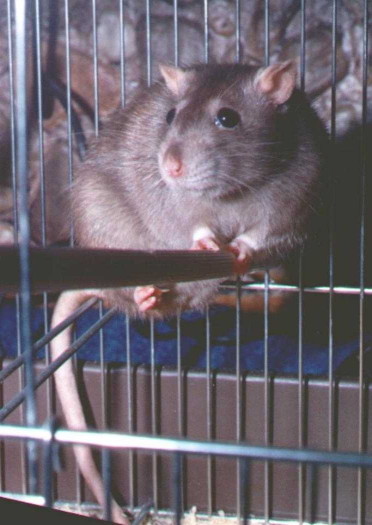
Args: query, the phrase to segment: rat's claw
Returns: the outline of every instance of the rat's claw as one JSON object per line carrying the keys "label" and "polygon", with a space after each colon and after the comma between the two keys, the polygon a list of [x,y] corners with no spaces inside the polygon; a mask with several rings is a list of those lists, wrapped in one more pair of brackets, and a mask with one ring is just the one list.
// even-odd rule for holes
{"label": "rat's claw", "polygon": [[238,238],[233,241],[227,246],[227,250],[234,254],[236,258],[234,265],[234,273],[241,275],[247,273],[249,270],[251,259],[251,250],[249,246],[241,239]]}
{"label": "rat's claw", "polygon": [[215,251],[219,251],[220,247],[215,238],[211,237],[207,237],[194,241],[191,247],[191,250],[202,250]]}
{"label": "rat's claw", "polygon": [[138,307],[140,312],[147,312],[148,310],[152,310],[159,307],[161,303],[161,297],[167,290],[158,288],[152,285],[147,286],[136,287],[134,291],[134,300]]}

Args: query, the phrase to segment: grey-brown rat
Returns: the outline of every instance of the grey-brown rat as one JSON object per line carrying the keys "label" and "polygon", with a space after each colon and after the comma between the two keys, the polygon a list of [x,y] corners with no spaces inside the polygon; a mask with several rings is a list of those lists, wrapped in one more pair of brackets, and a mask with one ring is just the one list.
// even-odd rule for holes
{"label": "grey-brown rat", "polygon": [[[284,260],[303,243],[320,203],[324,145],[326,136],[323,126],[301,92],[295,88],[296,75],[294,62],[289,61],[263,68],[240,65],[200,65],[185,69],[161,66],[163,80],[139,92],[128,105],[106,121],[98,139],[91,144],[86,160],[78,171],[71,193],[75,235],[79,246],[90,247],[150,250],[155,249],[227,249],[236,255],[236,272],[242,274],[256,268],[272,267]],[[54,327],[89,295],[97,295],[107,304],[132,315],[169,315],[180,309],[202,307],[211,301],[218,288],[218,280],[172,285],[166,291],[151,286],[132,289],[99,290],[63,293],[52,318]],[[55,374],[57,388],[68,427],[81,429],[87,428],[76,386],[72,366],[69,360]],[[79,467],[100,503],[104,501],[103,485],[89,450],[75,446]],[[55,339],[52,349],[53,360],[68,346],[70,333],[68,329]],[[120,523],[127,523],[119,507],[113,500],[113,519]]]}
{"label": "grey-brown rat", "polygon": [[[322,160],[321,151],[324,132],[322,125],[302,94],[295,87],[295,64],[289,61],[264,68],[258,68],[245,65],[203,65],[185,69],[161,66],[163,80],[140,92],[125,109],[117,111],[105,124],[99,138],[92,143],[86,160],[77,174],[72,193],[72,203],[76,238],[79,245],[89,247],[135,249],[216,249],[223,247],[236,253],[242,264],[236,263],[239,274],[254,267],[269,267],[278,263],[303,242],[312,216],[318,205]],[[210,301],[218,286],[217,281],[179,285],[164,293],[155,293],[143,301],[139,290],[133,299],[133,290],[104,291],[105,300],[132,315],[137,315],[139,310],[161,315],[173,314],[176,308],[200,308]]]}

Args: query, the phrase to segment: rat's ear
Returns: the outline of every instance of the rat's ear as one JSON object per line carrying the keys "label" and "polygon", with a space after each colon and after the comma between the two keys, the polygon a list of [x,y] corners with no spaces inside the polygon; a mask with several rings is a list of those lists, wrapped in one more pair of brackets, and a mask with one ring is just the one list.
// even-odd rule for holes
{"label": "rat's ear", "polygon": [[168,88],[174,95],[178,96],[182,96],[185,92],[190,84],[194,75],[192,71],[184,71],[183,69],[176,67],[163,64],[160,64],[159,68],[162,76]]}
{"label": "rat's ear", "polygon": [[271,65],[263,69],[260,69],[255,79],[254,83],[257,89],[264,94],[276,105],[285,103],[291,96],[296,84],[296,62],[289,60],[284,62]]}

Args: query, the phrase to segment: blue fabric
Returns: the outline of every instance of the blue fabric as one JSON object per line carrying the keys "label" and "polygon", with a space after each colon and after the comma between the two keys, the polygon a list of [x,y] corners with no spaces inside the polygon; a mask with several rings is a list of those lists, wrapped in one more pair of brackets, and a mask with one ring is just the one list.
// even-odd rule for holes
{"label": "blue fabric", "polygon": [[[211,307],[210,312],[210,356],[212,369],[233,370],[236,365],[236,316],[234,310],[224,307]],[[204,369],[207,361],[206,348],[206,320],[204,315],[196,312],[188,312],[182,315],[180,346],[183,366],[196,369]],[[274,326],[267,339],[269,372],[298,374],[299,346],[296,330],[283,327],[281,331]],[[263,371],[265,346],[262,323],[257,316],[242,313],[240,334],[241,340],[240,358],[242,371],[250,372]],[[177,365],[177,325],[175,320],[154,323],[155,364],[172,367]],[[127,337],[125,316],[117,314],[104,326],[105,360],[111,363],[123,363],[127,362],[126,343]],[[323,335],[315,334],[314,338],[306,336],[303,342],[303,373],[311,375],[324,375],[328,374],[329,358],[328,339]],[[151,359],[151,330],[148,322],[130,320],[131,359],[133,364],[149,364]],[[17,351],[16,330],[16,311],[13,303],[5,301],[0,305],[0,343],[3,356],[15,356]],[[350,337],[335,343],[333,365],[334,371],[352,354],[358,350],[359,344],[358,336]],[[78,352],[78,357],[83,360],[99,361],[99,336],[95,334]],[[43,335],[43,312],[41,308],[32,308],[32,330],[34,341]],[[98,311],[93,309],[87,312],[78,320],[76,330],[78,336],[98,318]],[[366,342],[372,341],[372,335],[366,335]],[[291,322],[290,326],[295,327],[297,322]]]}

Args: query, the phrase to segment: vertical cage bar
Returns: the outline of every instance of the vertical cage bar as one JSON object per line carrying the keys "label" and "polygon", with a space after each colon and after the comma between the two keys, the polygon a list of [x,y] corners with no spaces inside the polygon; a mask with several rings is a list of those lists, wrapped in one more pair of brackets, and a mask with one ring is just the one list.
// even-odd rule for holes
{"label": "vertical cage bar", "polygon": [[[31,342],[31,315],[30,292],[30,256],[29,252],[30,236],[30,227],[28,211],[28,130],[27,81],[28,77],[27,58],[27,3],[23,0],[14,1],[15,39],[16,79],[15,84],[16,89],[15,106],[15,138],[16,154],[17,198],[19,226],[18,236],[20,265],[20,305],[21,323],[20,327],[21,345],[25,358],[26,406],[25,423],[30,426],[36,425],[37,418],[34,385],[33,364]],[[27,445],[28,479],[28,488],[31,493],[36,493],[37,487],[37,452],[36,443],[30,441]]]}
{"label": "vertical cage bar", "polygon": [[151,35],[151,4],[150,0],[146,0],[146,55],[147,77],[147,84],[151,86],[152,78],[152,58]]}
{"label": "vertical cage bar", "polygon": [[[14,235],[14,243],[18,243],[18,221],[17,188],[16,153],[15,136],[16,138],[15,125],[15,110],[14,55],[14,48],[12,34],[12,0],[7,0],[7,20],[8,42],[8,55],[9,73],[8,77],[9,83],[10,122],[10,135],[11,157],[11,176],[13,192],[13,213]],[[20,325],[20,308],[20,297],[18,293],[15,300],[17,322],[16,327],[17,353],[18,357],[22,353],[21,340],[20,334],[21,330]],[[27,490],[25,478],[25,461],[24,454],[22,454],[21,462],[22,476],[22,490],[25,494]],[[18,370],[18,378],[19,388],[23,389],[23,380],[22,369]]]}
{"label": "vertical cage bar", "polygon": [[[44,153],[44,131],[43,126],[44,110],[44,93],[42,63],[41,36],[41,19],[42,13],[39,0],[35,0],[33,18],[34,16],[34,26],[35,57],[34,64],[36,76],[37,121],[38,127],[38,133],[39,149],[38,153],[39,165],[41,221],[41,240],[42,246],[47,246],[46,231],[46,193],[45,184]],[[49,326],[48,301],[48,295],[45,291],[43,294],[43,326],[44,334],[47,334]],[[46,384],[46,393],[47,411],[48,417],[51,417],[53,402],[53,392],[52,383],[49,379]],[[49,344],[45,353],[45,363],[47,367],[50,362]]]}
{"label": "vertical cage bar", "polygon": [[124,14],[124,0],[119,0],[119,5],[120,27],[120,99],[121,107],[125,107],[126,95],[126,87],[125,54],[125,37]]}
{"label": "vertical cage bar", "polygon": [[38,138],[38,148],[40,189],[41,213],[41,242],[44,247],[46,244],[46,222],[45,199],[45,182],[44,159],[44,142],[43,119],[43,83],[41,59],[41,32],[40,27],[41,13],[39,0],[35,0],[33,13],[34,43],[35,47],[34,52],[35,55],[33,60],[36,74],[36,90],[37,112]]}
{"label": "vertical cage bar", "polygon": [[[132,434],[135,430],[134,407],[133,382],[132,377],[133,371],[131,347],[130,328],[130,320],[127,315],[125,320],[126,326],[126,341],[127,383],[127,401],[128,423],[128,432]],[[135,453],[131,448],[128,452],[129,464],[129,500],[130,508],[133,510],[136,500],[136,493],[135,488],[136,484],[135,475]]]}
{"label": "vertical cage bar", "polygon": [[[213,387],[213,374],[211,366],[211,332],[210,311],[208,306],[206,309],[206,385],[207,433],[207,438],[210,442],[215,436],[214,430]],[[214,509],[214,484],[215,462],[215,458],[208,454],[207,461],[207,503],[208,515],[211,516]]]}
{"label": "vertical cage bar", "polygon": [[[11,170],[13,194],[13,213],[14,235],[14,243],[18,243],[18,222],[17,197],[16,157],[15,134],[15,98],[14,75],[14,55],[12,33],[12,0],[7,0],[7,20],[8,42],[8,55],[9,73],[8,77],[9,81],[9,87],[10,117],[10,133],[11,155]],[[16,318],[20,318],[18,314]]]}
{"label": "vertical cage bar", "polygon": [[[66,93],[67,115],[67,129],[68,151],[68,178],[69,184],[71,187],[73,180],[73,167],[72,144],[72,122],[71,99],[71,67],[70,44],[70,28],[69,5],[69,0],[64,0],[65,41],[66,63]],[[74,242],[73,240],[74,236],[74,226],[71,220],[70,229],[70,246],[73,246]]]}
{"label": "vertical cage bar", "polygon": [[[36,89],[37,111],[37,117],[39,149],[38,153],[40,186],[41,240],[42,246],[47,246],[46,229],[46,197],[45,174],[44,164],[45,160],[44,153],[44,131],[43,127],[44,111],[44,90],[43,79],[45,82],[42,67],[41,26],[42,11],[39,0],[35,0],[33,16],[34,48],[35,57],[33,57],[34,74],[36,82],[35,89]],[[44,446],[44,460],[45,506],[52,506],[54,485],[52,457],[53,451],[53,445],[50,443]],[[53,410],[54,394],[52,380],[48,379],[46,383],[46,409],[47,417],[51,419]],[[48,333],[49,326],[48,293],[43,292],[43,327],[44,335]],[[48,344],[45,349],[45,366],[50,365],[50,348]],[[51,2],[49,2],[49,9],[51,9]],[[49,22],[49,30],[51,30],[51,25]],[[59,29],[56,25],[55,30]],[[47,15],[52,16],[50,12]]]}
{"label": "vertical cage bar", "polygon": [[[181,340],[182,336],[181,313],[177,311],[176,324],[177,369],[177,405],[178,427],[178,433],[180,437],[184,437],[186,434],[186,423],[184,405],[184,381],[182,365],[182,351]],[[179,469],[180,467],[180,481],[181,485],[177,494],[178,495],[176,505],[176,520],[181,520],[181,514],[184,510],[185,492],[186,487],[184,486],[183,477],[185,462],[184,456],[174,459],[180,462]],[[178,11],[178,0],[173,0],[173,16],[174,38],[174,63],[177,68],[179,64],[179,34]]]}
{"label": "vertical cage bar", "polygon": [[180,525],[183,512],[182,505],[182,474],[183,454],[176,453],[173,455],[172,468],[173,508],[174,510],[174,522],[176,525]]}
{"label": "vertical cage bar", "polygon": [[[264,304],[264,433],[265,445],[268,446],[272,444],[271,433],[271,388],[269,370],[269,343],[268,339],[269,335],[269,275],[266,270],[265,275]],[[264,517],[266,522],[269,522],[271,515],[271,496],[272,474],[272,465],[267,459],[264,463]]]}
{"label": "vertical cage bar", "polygon": [[[53,501],[53,455],[56,451],[54,446],[54,442],[53,438],[43,444],[43,479],[44,489],[45,507],[52,507]],[[54,420],[48,426],[52,433],[55,429]]]}
{"label": "vertical cage bar", "polygon": [[[181,329],[181,316],[180,312],[177,312],[176,323],[176,340],[177,362],[177,415],[178,433],[180,437],[184,437],[186,434],[186,426],[184,406],[184,393],[182,361],[182,353],[181,338],[182,334]],[[183,481],[184,459],[182,455],[181,464],[181,476]],[[181,494],[181,507],[183,512],[184,493],[182,489]],[[182,488],[184,488],[183,483],[182,484]]]}
{"label": "vertical cage bar", "polygon": [[[109,408],[107,392],[107,367],[105,364],[104,332],[102,327],[98,332],[99,340],[99,345],[100,367],[100,385],[101,407],[101,411],[102,427],[107,429],[109,422],[108,420]],[[100,319],[103,317],[103,305],[101,299],[99,302],[98,315]]]}
{"label": "vertical cage bar", "polygon": [[[271,443],[271,399],[270,389],[269,366],[269,344],[268,340],[269,334],[269,275],[267,271],[265,272],[264,307],[264,425],[265,445],[269,446]],[[264,464],[264,518],[267,523],[270,519],[271,515],[271,506],[272,466],[271,462],[265,461]],[[265,10],[264,13],[264,54],[265,66],[268,66],[270,62],[270,4],[269,0],[265,0],[264,5]]]}
{"label": "vertical cage bar", "polygon": [[[44,105],[43,94],[43,75],[41,59],[41,33],[40,22],[42,13],[39,0],[35,0],[33,17],[34,27],[35,56],[34,61],[36,77],[37,120],[38,128],[39,152],[38,151],[39,165],[40,191],[41,229],[41,242],[42,246],[46,246],[47,242],[46,235],[46,203],[45,180],[44,157],[44,137],[43,120],[44,114],[43,109]],[[44,334],[47,333],[49,324],[48,311],[48,294],[44,292],[43,297],[44,327]],[[51,384],[48,380],[47,385],[48,414],[50,415],[52,406],[51,393]],[[49,356],[49,352],[46,352],[45,362],[47,366],[50,361]]]}
{"label": "vertical cage bar", "polygon": [[301,0],[301,20],[300,25],[301,23],[300,42],[300,89],[305,92],[305,86],[306,64],[306,0]]}
{"label": "vertical cage bar", "polygon": [[[240,325],[241,321],[241,281],[239,277],[237,277],[236,282],[236,322],[235,326],[236,332],[236,381],[236,441],[240,443],[243,438],[242,411],[242,388],[243,384],[241,366],[241,329]],[[236,464],[236,479],[237,489],[236,493],[237,499],[236,505],[237,509],[237,517],[240,521],[242,517],[243,498],[244,498],[243,492],[244,488],[242,484],[241,468],[242,466],[241,461],[238,457]]]}
{"label": "vertical cage bar", "polygon": [[[75,460],[74,469],[74,473],[76,492],[76,501],[79,509],[82,510],[82,507],[84,495],[84,481],[76,461]],[[78,366],[76,352],[71,358],[73,362],[74,369],[77,371],[78,370]]]}
{"label": "vertical cage bar", "polygon": [[241,493],[240,497],[240,501],[241,507],[239,513],[240,518],[240,522],[244,525],[248,524],[249,510],[249,500],[248,493],[250,466],[249,460],[245,458],[239,458],[239,469],[240,481],[239,486]]}
{"label": "vertical cage bar", "polygon": [[[334,311],[334,239],[335,213],[335,179],[331,181],[330,225],[330,244],[329,267],[329,361],[328,388],[328,420],[329,424],[328,429],[328,445],[330,450],[335,449],[335,391],[333,365],[334,359],[334,335],[333,331],[334,325],[333,321]],[[333,146],[336,139],[336,98],[337,66],[337,55],[336,51],[337,39],[337,0],[332,0],[332,58],[331,73],[332,77],[331,96],[331,116],[330,137]],[[328,470],[328,523],[333,523],[335,515],[335,468],[329,465]]]}
{"label": "vertical cage bar", "polygon": [[104,497],[103,520],[111,521],[112,517],[112,513],[111,484],[112,475],[111,468],[111,455],[110,450],[106,448],[102,448],[101,453],[102,476],[104,487],[105,492]]}
{"label": "vertical cage bar", "polygon": [[[214,419],[213,388],[213,373],[211,367],[211,332],[210,311],[208,306],[206,309],[206,358],[207,390],[206,394],[207,410],[207,439],[211,441],[214,437]],[[215,458],[208,454],[207,461],[207,507],[208,515],[211,516],[214,509],[214,498],[215,462]],[[203,5],[204,33],[204,59],[205,63],[209,63],[209,4],[208,0],[204,0]]]}
{"label": "vertical cage bar", "polygon": [[[299,448],[303,448],[306,444],[305,431],[305,410],[303,362],[303,302],[304,298],[303,285],[303,256],[300,252],[299,261],[299,274],[298,313],[299,322],[298,329],[298,444]],[[301,0],[300,37],[300,89],[305,92],[306,51],[306,0]],[[298,519],[300,525],[304,522],[305,516],[305,500],[306,488],[305,484],[306,474],[306,465],[299,462],[298,469]]]}
{"label": "vertical cage bar", "polygon": [[205,63],[209,63],[209,40],[208,36],[209,28],[209,19],[208,4],[208,0],[204,0],[203,6],[204,8],[204,59]]}
{"label": "vertical cage bar", "polygon": [[235,3],[235,29],[236,27],[235,34],[235,58],[236,62],[240,62],[241,56],[240,48],[241,28],[241,17],[240,15],[241,11],[241,7],[240,0],[236,0]]}
{"label": "vertical cage bar", "polygon": [[[93,49],[93,77],[94,99],[94,131],[96,138],[99,134],[99,97],[98,66],[98,45],[97,22],[97,7],[96,0],[92,0],[92,27]],[[107,366],[105,366],[104,343],[104,329],[103,327],[98,331],[99,341],[100,371],[100,390],[102,427],[107,430],[108,424],[108,417],[107,380]],[[102,466],[105,491],[104,520],[111,520],[111,499],[110,495],[111,475],[110,457],[108,451],[102,450]],[[102,300],[99,301],[98,316],[100,320],[103,316],[103,307]]]}
{"label": "vertical cage bar", "polygon": [[[361,154],[361,202],[360,225],[360,275],[359,320],[359,326],[360,330],[359,339],[359,378],[358,415],[359,419],[358,424],[358,452],[364,452],[366,448],[367,430],[366,396],[364,351],[365,345],[365,249],[366,211],[366,188],[367,166],[367,129],[368,107],[367,89],[368,83],[368,18],[369,14],[368,1],[365,0],[363,8],[363,33],[362,56],[362,115],[361,138],[360,150]],[[365,471],[360,467],[357,472],[358,476],[357,499],[357,521],[358,525],[362,525],[365,521]]]}
{"label": "vertical cage bar", "polygon": [[270,0],[264,0],[265,15],[264,20],[264,54],[265,66],[268,66],[270,63],[270,32],[269,34],[270,28]]}
{"label": "vertical cage bar", "polygon": [[27,400],[26,423],[33,426],[36,422],[36,411],[33,386],[32,355],[30,351],[31,345],[30,314],[30,271],[29,254],[30,228],[28,212],[28,197],[27,176],[28,164],[27,160],[28,154],[28,125],[27,118],[28,114],[27,97],[26,16],[26,4],[24,0],[14,2],[15,32],[16,37],[15,42],[16,78],[15,85],[16,89],[15,96],[15,152],[18,199],[17,203],[18,213],[18,238],[20,262],[21,318],[21,340],[22,348],[25,354],[25,373],[28,390]]}
{"label": "vertical cage bar", "polygon": [[[176,336],[177,358],[177,406],[178,428],[178,433],[180,437],[186,436],[186,417],[184,407],[184,401],[185,397],[184,390],[184,381],[182,357],[182,347],[181,343],[182,333],[181,314],[178,311],[176,319]],[[183,512],[184,507],[185,493],[184,494],[185,488],[183,482],[183,476],[185,459],[182,455],[181,466],[182,487],[181,500],[181,507]]]}
{"label": "vertical cage bar", "polygon": [[99,133],[99,96],[98,73],[98,48],[97,25],[97,13],[96,0],[92,0],[92,12],[93,46],[93,76],[94,98],[94,126],[95,136],[97,137]]}
{"label": "vertical cage bar", "polygon": [[317,466],[311,463],[308,469],[309,474],[309,478],[307,483],[308,491],[308,497],[307,497],[309,504],[309,517],[308,519],[310,523],[315,523],[316,519],[317,511],[318,495],[319,491],[318,488],[319,470]]}
{"label": "vertical cage bar", "polygon": [[[69,0],[64,0],[64,13],[65,35],[65,54],[66,82],[66,96],[67,128],[68,161],[68,178],[69,186],[71,187],[73,180],[73,162],[72,139],[72,118],[71,95],[71,64],[70,41],[70,25],[69,4]],[[76,498],[77,504],[81,507],[82,499],[82,488],[81,479],[77,465],[75,465]],[[70,229],[70,246],[74,246],[74,226],[71,220]],[[76,366],[76,356],[74,356],[75,364]]]}
{"label": "vertical cage bar", "polygon": [[179,36],[178,15],[178,0],[173,0],[173,10],[174,32],[174,63],[176,67],[179,65]]}
{"label": "vertical cage bar", "polygon": [[[158,413],[156,372],[155,355],[155,323],[152,317],[149,322],[150,322],[150,356],[151,378],[151,431],[154,436],[158,434]],[[153,499],[155,512],[157,512],[159,507],[159,464],[157,452],[152,452],[152,465],[153,487]]]}
{"label": "vertical cage bar", "polygon": [[176,339],[177,359],[177,404],[178,426],[178,432],[181,437],[185,435],[185,426],[184,403],[183,381],[182,362],[182,352],[181,339],[182,335],[181,326],[181,317],[178,311],[176,321],[176,333],[177,341]]}
{"label": "vertical cage bar", "polygon": [[[303,293],[302,270],[302,257],[300,257],[299,266],[299,285],[298,308],[299,321],[298,328],[298,444],[299,448],[303,448],[306,444],[305,437],[305,414],[304,385],[303,362]],[[305,493],[305,483],[306,467],[304,463],[299,463],[298,468],[298,516],[299,524],[302,524],[305,518],[305,501],[304,497]]]}

